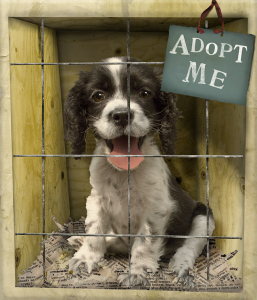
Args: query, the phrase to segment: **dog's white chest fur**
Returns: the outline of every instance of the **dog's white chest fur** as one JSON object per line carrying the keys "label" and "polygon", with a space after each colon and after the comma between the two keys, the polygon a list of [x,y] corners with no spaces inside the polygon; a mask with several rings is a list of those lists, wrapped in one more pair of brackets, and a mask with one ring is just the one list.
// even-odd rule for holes
{"label": "dog's white chest fur", "polygon": [[[154,218],[153,214],[156,213],[169,216],[171,212],[175,209],[175,205],[170,197],[169,190],[169,185],[168,181],[169,171],[163,159],[159,157],[146,158],[138,168],[130,171],[130,230],[131,234],[136,234],[140,232],[140,228],[145,222],[147,218],[150,219]],[[128,172],[117,170],[108,162],[106,158],[98,157],[94,157],[91,164],[90,169],[91,176],[90,181],[93,189],[91,195],[87,200],[87,210],[90,211],[95,208],[95,201],[99,201],[100,206],[108,217],[108,224],[110,224],[109,232],[128,234],[128,209],[129,205],[128,196]],[[159,150],[153,143],[151,138],[143,144],[147,154],[159,155]],[[104,144],[100,144],[96,149],[96,154],[103,151]]]}

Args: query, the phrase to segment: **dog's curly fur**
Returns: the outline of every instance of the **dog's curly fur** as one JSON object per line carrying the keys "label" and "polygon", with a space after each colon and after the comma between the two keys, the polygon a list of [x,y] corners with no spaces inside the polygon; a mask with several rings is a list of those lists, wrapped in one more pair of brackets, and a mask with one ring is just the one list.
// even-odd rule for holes
{"label": "dog's curly fur", "polygon": [[[207,236],[207,221],[205,205],[192,199],[186,192],[182,190],[170,172],[164,161],[154,140],[154,134],[158,132],[165,153],[171,155],[175,153],[175,144],[177,136],[176,124],[180,113],[176,107],[177,95],[160,91],[161,85],[162,69],[138,64],[130,64],[130,113],[127,107],[127,65],[115,65],[115,63],[126,62],[126,58],[111,58],[103,61],[103,65],[94,66],[90,73],[80,72],[79,79],[69,93],[64,107],[65,117],[65,138],[71,142],[72,154],[81,154],[85,152],[86,146],[86,132],[90,127],[96,138],[96,144],[95,155],[109,155],[114,148],[114,141],[128,135],[128,123],[125,115],[130,114],[130,134],[137,142],[138,149],[145,155],[150,155],[154,157],[146,157],[138,166],[131,170],[130,209],[130,234],[142,235],[142,237],[131,238],[132,244],[131,255],[131,279],[127,273],[119,276],[120,283],[127,285],[130,279],[131,285],[147,284],[147,269],[156,272],[161,255],[168,253],[175,253],[170,263],[170,267],[174,270],[178,277],[183,279],[188,286],[194,286],[193,279],[188,270],[193,267],[195,260],[201,252],[206,242],[206,238],[164,238],[143,237],[143,235],[174,235]],[[125,234],[129,233],[128,224],[128,172],[122,170],[106,157],[93,157],[90,167],[90,182],[92,186],[91,194],[87,200],[86,233],[93,234]],[[83,263],[89,273],[93,270],[106,251],[119,251],[124,253],[128,251],[128,239],[124,237],[110,238],[88,236],[69,238],[69,242],[78,250],[70,262],[70,267],[76,274]],[[210,209],[209,234],[211,235],[214,228],[213,216]],[[132,58],[131,62],[139,62]]]}
{"label": "dog's curly fur", "polygon": [[[88,82],[91,78],[92,74],[83,72],[81,71],[79,75],[79,80],[75,83],[74,87],[70,90],[65,103],[64,112],[65,110],[65,138],[71,142],[72,154],[81,154],[85,152],[86,144],[86,133],[90,125],[86,117],[87,113],[86,111],[88,104],[85,100],[89,97],[87,88]],[[159,92],[154,100],[158,113],[158,120],[159,124],[155,129],[159,132],[159,136],[162,142],[162,146],[164,151],[167,155],[171,155],[175,154],[175,145],[177,138],[177,130],[176,128],[177,120],[180,115],[180,113],[176,106],[177,98],[176,94],[160,91],[161,87],[162,69],[158,68],[147,68],[147,75],[156,83],[156,88]],[[97,69],[101,69],[101,65],[92,70],[97,73]],[[140,62],[136,59],[131,59],[132,62]],[[134,67],[135,68],[139,68],[138,66]],[[145,70],[146,66],[144,66]]]}

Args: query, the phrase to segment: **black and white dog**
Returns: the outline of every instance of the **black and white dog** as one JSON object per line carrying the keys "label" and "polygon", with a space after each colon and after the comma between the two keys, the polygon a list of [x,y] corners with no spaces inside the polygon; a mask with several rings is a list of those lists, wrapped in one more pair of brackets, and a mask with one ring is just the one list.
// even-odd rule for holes
{"label": "black and white dog", "polygon": [[[139,155],[161,155],[154,139],[154,133],[158,132],[164,152],[169,155],[174,154],[176,135],[176,122],[180,114],[176,106],[176,95],[160,91],[162,74],[162,70],[158,68],[140,64],[132,64],[130,68],[130,111],[128,115],[127,102],[127,66],[121,64],[95,65],[90,73],[80,72],[79,79],[69,93],[65,105],[65,117],[66,137],[71,143],[73,154],[83,154],[86,146],[86,133],[89,128],[93,131],[96,141],[95,155],[128,155],[128,116],[130,116],[130,154],[139,156],[130,158],[131,177],[130,182],[130,233],[138,235],[174,235],[207,236],[207,221],[205,205],[190,198],[189,194],[182,190],[170,172],[162,157],[144,157]],[[128,170],[128,159],[124,157],[93,157],[90,167],[90,182],[92,186],[91,194],[87,199],[86,234],[128,234]],[[202,251],[206,243],[206,238],[170,238],[136,237],[131,239],[131,285],[147,284],[147,268],[156,273],[158,266],[158,262],[163,254],[174,253],[169,265],[175,272],[178,278],[182,278],[187,286],[194,286],[193,278],[189,274],[189,268],[193,268],[195,260]],[[79,266],[83,263],[88,273],[98,267],[99,261],[107,251],[124,253],[128,253],[128,237],[96,237],[92,236],[82,237],[69,237],[69,242],[77,251],[69,263],[69,269],[75,273],[79,272]],[[128,285],[129,281],[129,274],[121,274],[118,279],[121,284]],[[126,58],[120,57],[103,60],[109,63],[126,62]],[[209,233],[211,235],[215,227],[212,213],[210,210]]]}

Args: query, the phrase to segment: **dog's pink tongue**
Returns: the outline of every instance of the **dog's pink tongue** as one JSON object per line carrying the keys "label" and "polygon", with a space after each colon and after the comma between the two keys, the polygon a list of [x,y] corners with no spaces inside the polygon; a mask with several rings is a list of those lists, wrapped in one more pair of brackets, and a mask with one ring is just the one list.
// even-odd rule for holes
{"label": "dog's pink tongue", "polygon": [[[118,138],[112,140],[112,141],[114,148],[110,155],[128,155],[128,138],[127,136],[123,136]],[[126,157],[109,157],[109,160],[116,166],[122,169],[127,170],[128,170],[128,158]],[[130,154],[133,155],[144,155],[142,153],[138,148],[138,142],[136,138],[134,137],[130,137]],[[131,157],[130,160],[130,169],[133,169],[139,166],[140,163],[144,160],[143,156],[139,157]]]}

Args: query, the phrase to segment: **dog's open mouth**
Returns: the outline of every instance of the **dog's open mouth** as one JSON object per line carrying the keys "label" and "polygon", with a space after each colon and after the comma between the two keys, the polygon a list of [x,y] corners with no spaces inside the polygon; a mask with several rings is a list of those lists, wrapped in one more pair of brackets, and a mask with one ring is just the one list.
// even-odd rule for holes
{"label": "dog's open mouth", "polygon": [[[136,157],[131,157],[130,160],[130,169],[134,169],[139,166],[139,164],[144,160],[143,153],[138,149],[141,147],[144,137],[138,138],[130,136],[130,155],[139,155]],[[112,150],[110,154],[111,155],[128,155],[128,136],[124,135],[111,140],[108,140],[107,143],[108,147]],[[121,169],[128,170],[128,157],[108,157],[109,161],[117,167]]]}

